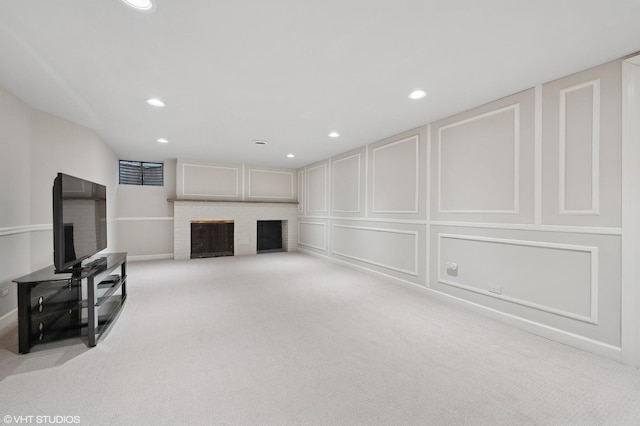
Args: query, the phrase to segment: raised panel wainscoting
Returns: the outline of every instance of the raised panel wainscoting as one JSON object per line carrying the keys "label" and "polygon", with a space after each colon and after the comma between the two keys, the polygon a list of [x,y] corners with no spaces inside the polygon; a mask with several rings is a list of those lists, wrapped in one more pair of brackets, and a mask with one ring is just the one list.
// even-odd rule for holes
{"label": "raised panel wainscoting", "polygon": [[[298,169],[299,197],[306,202],[299,212],[299,250],[392,279],[401,284],[418,286],[437,297],[446,299],[538,334],[618,360],[622,359],[623,334],[633,348],[640,339],[621,328],[622,318],[635,325],[635,315],[621,315],[621,234],[622,60],[618,60],[520,92],[420,127]],[[632,288],[628,293],[635,297],[639,292]]]}

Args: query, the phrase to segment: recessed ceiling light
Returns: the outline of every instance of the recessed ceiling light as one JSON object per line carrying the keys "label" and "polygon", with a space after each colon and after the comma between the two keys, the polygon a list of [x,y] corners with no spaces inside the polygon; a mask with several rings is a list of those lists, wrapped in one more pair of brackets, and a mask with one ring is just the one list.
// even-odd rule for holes
{"label": "recessed ceiling light", "polygon": [[151,0],[123,0],[124,3],[129,6],[137,10],[144,11],[148,11],[152,10],[154,5],[153,4]]}
{"label": "recessed ceiling light", "polygon": [[287,155],[288,158],[295,158],[295,155],[290,153],[290,154]]}
{"label": "recessed ceiling light", "polygon": [[335,132],[331,132],[328,136],[332,138],[336,138],[340,136],[339,133],[338,133],[334,131]]}
{"label": "recessed ceiling light", "polygon": [[163,138],[158,138],[157,141],[158,143],[162,143],[165,144],[169,142],[167,139]]}
{"label": "recessed ceiling light", "polygon": [[427,96],[427,92],[421,89],[419,89],[410,93],[408,97],[413,100],[421,99]]}
{"label": "recessed ceiling light", "polygon": [[148,104],[155,107],[164,107],[165,105],[165,104],[162,100],[155,98],[151,98],[146,100],[147,104]]}
{"label": "recessed ceiling light", "polygon": [[256,145],[266,145],[268,142],[265,140],[253,140],[253,143]]}

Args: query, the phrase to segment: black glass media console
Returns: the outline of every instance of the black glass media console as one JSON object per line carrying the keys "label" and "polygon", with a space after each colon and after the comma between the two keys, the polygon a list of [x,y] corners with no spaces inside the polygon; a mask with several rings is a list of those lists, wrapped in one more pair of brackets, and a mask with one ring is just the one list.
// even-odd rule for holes
{"label": "black glass media console", "polygon": [[94,347],[99,338],[115,320],[123,307],[126,297],[126,263],[127,253],[104,254],[102,258],[73,272],[65,273],[56,273],[52,265],[15,280],[18,287],[18,301],[19,353],[28,353],[34,344],[47,342],[72,337],[87,336],[87,346]]}

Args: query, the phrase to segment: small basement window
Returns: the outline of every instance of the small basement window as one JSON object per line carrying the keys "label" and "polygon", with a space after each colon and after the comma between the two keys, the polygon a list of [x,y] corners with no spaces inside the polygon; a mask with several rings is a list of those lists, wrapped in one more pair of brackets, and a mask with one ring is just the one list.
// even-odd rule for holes
{"label": "small basement window", "polygon": [[157,186],[163,186],[163,163],[148,162],[124,160],[119,160],[119,184],[134,185]]}

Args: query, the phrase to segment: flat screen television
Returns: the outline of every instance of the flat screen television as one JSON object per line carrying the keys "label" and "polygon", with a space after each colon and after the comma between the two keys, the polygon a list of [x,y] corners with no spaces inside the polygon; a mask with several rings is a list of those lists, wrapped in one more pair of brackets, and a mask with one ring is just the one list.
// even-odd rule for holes
{"label": "flat screen television", "polygon": [[81,267],[82,261],[105,249],[107,244],[106,197],[106,187],[90,181],[61,173],[58,173],[53,186],[53,217],[54,263],[56,272],[68,272]]}

